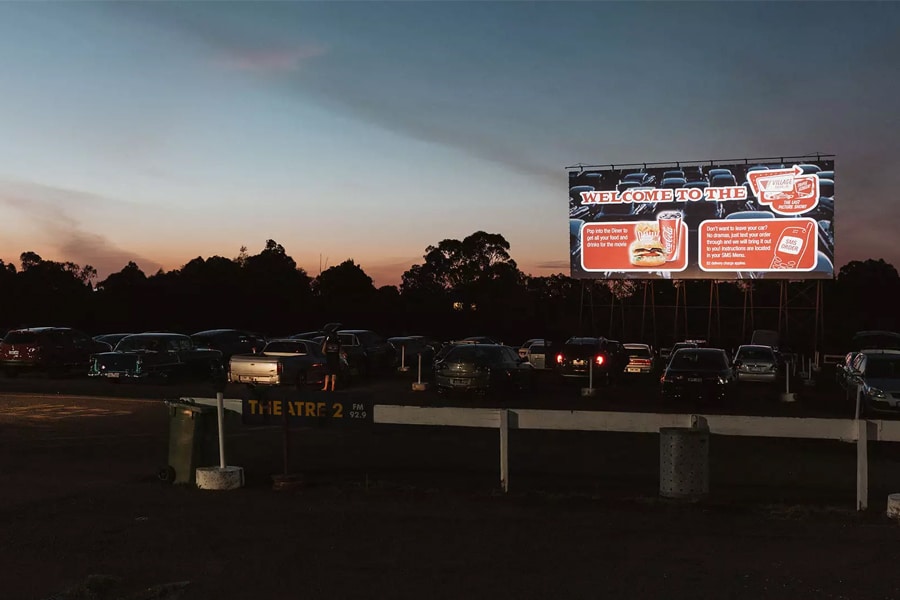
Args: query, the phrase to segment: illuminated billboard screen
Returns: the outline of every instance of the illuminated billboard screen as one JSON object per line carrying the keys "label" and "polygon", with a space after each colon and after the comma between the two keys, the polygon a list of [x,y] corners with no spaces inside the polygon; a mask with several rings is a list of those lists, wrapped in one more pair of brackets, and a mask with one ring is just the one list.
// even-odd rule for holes
{"label": "illuminated billboard screen", "polygon": [[752,159],[623,165],[570,167],[568,172],[571,275],[576,278],[609,279],[821,279],[834,277],[834,157],[815,157]]}

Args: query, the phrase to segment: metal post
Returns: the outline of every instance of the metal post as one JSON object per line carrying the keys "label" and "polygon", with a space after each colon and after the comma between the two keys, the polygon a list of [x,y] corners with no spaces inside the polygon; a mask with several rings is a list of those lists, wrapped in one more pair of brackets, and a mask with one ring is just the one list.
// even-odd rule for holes
{"label": "metal post", "polygon": [[401,369],[405,369],[405,344],[401,344]]}
{"label": "metal post", "polygon": [[218,440],[219,446],[220,468],[224,469],[226,466],[224,443],[224,394],[221,392],[217,392],[216,396],[218,416]]}
{"label": "metal post", "polygon": [[508,492],[509,480],[508,453],[508,448],[509,410],[500,410],[500,472],[501,486],[504,492]]}
{"label": "metal post", "polygon": [[422,357],[421,352],[418,356],[418,382],[421,386],[422,380]]}
{"label": "metal post", "polygon": [[593,390],[593,365],[594,359],[593,356],[590,360],[589,365],[589,389]]}

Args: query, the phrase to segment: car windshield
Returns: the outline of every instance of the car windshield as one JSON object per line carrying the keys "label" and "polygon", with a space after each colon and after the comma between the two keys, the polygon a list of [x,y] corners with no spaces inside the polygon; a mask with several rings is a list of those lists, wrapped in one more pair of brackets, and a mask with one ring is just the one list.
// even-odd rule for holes
{"label": "car windshield", "polygon": [[866,369],[866,376],[870,378],[881,379],[900,379],[900,356],[895,357],[870,357],[867,362]]}
{"label": "car windshield", "polygon": [[673,356],[670,368],[677,370],[723,370],[727,368],[727,365],[724,354],[717,352],[700,352],[687,350],[683,350],[678,352]]}
{"label": "car windshield", "polygon": [[773,361],[775,360],[774,353],[770,350],[766,348],[743,348],[738,351],[737,358],[739,360],[762,360]]}
{"label": "car windshield", "polygon": [[466,344],[453,347],[447,355],[445,361],[449,362],[483,364],[498,364],[503,362],[503,355],[502,348],[494,346],[488,346],[476,344]]}
{"label": "car windshield", "polygon": [[282,353],[305,354],[308,352],[307,345],[302,342],[296,342],[280,341],[278,342],[271,342],[265,346],[264,351],[266,353]]}
{"label": "car windshield", "polygon": [[37,333],[32,332],[9,332],[3,339],[2,341],[9,344],[26,344],[35,343],[38,339]]}
{"label": "car windshield", "polygon": [[191,348],[191,342],[189,338],[167,338],[136,336],[130,336],[121,340],[116,346],[115,350],[118,352],[132,352],[136,351],[159,352],[164,352],[168,350],[186,350]]}

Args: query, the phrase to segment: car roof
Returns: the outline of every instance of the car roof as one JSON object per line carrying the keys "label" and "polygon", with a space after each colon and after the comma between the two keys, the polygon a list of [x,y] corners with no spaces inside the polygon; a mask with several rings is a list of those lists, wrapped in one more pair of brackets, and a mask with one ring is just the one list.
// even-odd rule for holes
{"label": "car roof", "polygon": [[243,330],[235,329],[224,328],[222,329],[214,329],[197,332],[190,335],[210,335],[222,333],[233,332],[243,332]]}
{"label": "car roof", "polygon": [[696,353],[699,354],[727,354],[724,349],[716,348],[704,348],[695,347],[691,348],[678,348],[677,353],[683,352],[686,354]]}
{"label": "car roof", "polygon": [[626,348],[632,349],[641,348],[650,348],[650,344],[636,343],[627,343],[623,345]]}
{"label": "car roof", "polygon": [[49,331],[70,330],[72,328],[64,327],[57,327],[50,326],[46,327],[36,327],[24,328],[10,329],[7,333],[19,332],[40,333]]}
{"label": "car roof", "polygon": [[859,354],[864,354],[868,356],[900,356],[900,350],[890,349],[865,349],[861,351],[860,350]]}
{"label": "car roof", "polygon": [[133,334],[125,337],[163,337],[186,338],[191,337],[185,334],[169,332],[142,332],[144,333]]}
{"label": "car roof", "polygon": [[762,349],[774,351],[773,347],[768,345],[760,344],[746,344],[738,346],[738,350],[745,349]]}

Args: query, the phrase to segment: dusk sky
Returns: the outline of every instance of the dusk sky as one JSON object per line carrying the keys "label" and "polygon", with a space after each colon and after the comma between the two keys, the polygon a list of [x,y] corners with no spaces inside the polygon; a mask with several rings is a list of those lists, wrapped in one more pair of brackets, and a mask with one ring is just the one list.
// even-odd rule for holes
{"label": "dusk sky", "polygon": [[787,156],[818,152],[836,154],[836,263],[879,257],[899,266],[900,137],[900,3],[752,3],[424,2],[330,2],[0,3],[0,259],[18,264],[20,252],[33,250],[46,259],[94,265],[102,278],[134,259],[146,273],[177,268],[196,256],[237,256],[241,245],[258,254],[268,238],[276,240],[312,276],[351,257],[380,285],[398,284],[402,272],[421,260],[427,246],[482,230],[504,235],[521,270],[532,275],[569,274],[567,165]]}

